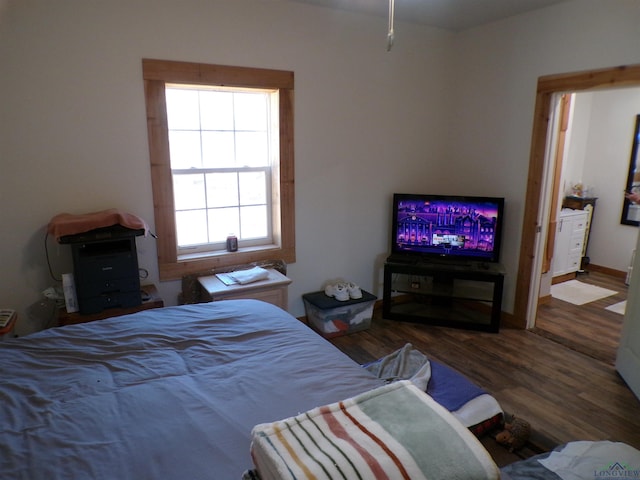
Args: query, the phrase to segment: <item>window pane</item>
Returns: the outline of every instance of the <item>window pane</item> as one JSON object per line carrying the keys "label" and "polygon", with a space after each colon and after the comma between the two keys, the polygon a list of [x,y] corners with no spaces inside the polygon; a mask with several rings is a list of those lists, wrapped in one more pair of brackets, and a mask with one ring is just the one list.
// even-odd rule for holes
{"label": "window pane", "polygon": [[210,242],[221,242],[225,241],[227,236],[231,234],[238,235],[239,229],[239,208],[223,208],[219,209],[211,209],[208,211],[209,231]]}
{"label": "window pane", "polygon": [[240,230],[241,234],[240,239],[242,240],[267,237],[268,233],[267,222],[267,213],[266,206],[253,206],[249,207],[241,207],[241,228]]}
{"label": "window pane", "polygon": [[165,95],[167,106],[167,121],[169,130],[179,129],[186,130],[197,130],[200,128],[199,101],[198,90],[166,88]]}
{"label": "window pane", "polygon": [[266,176],[265,172],[259,171],[261,172],[243,172],[239,174],[240,205],[247,205],[266,204],[267,200],[267,193]]}
{"label": "window pane", "polygon": [[190,210],[188,211],[176,212],[176,225],[178,246],[194,245],[208,243],[207,233],[206,210]]}
{"label": "window pane", "polygon": [[231,167],[235,166],[235,161],[234,132],[202,131],[202,138],[203,165],[206,167]]}
{"label": "window pane", "polygon": [[268,94],[262,93],[237,93],[234,95],[235,117],[235,130],[263,131],[267,131],[268,119]]}
{"label": "window pane", "polygon": [[234,128],[233,105],[233,93],[229,92],[207,91],[202,91],[200,97],[202,130],[221,130],[232,131]]}
{"label": "window pane", "polygon": [[206,175],[207,204],[209,208],[215,207],[238,206],[238,181],[236,173],[215,173]]}
{"label": "window pane", "polygon": [[[167,107],[171,164],[171,169],[195,171],[200,168],[210,168],[241,169],[245,167],[269,167],[271,159],[269,138],[271,94],[263,92],[226,91],[204,88],[179,87],[167,87]],[[270,232],[269,171],[254,172],[232,171],[227,173],[174,173],[174,191],[179,245],[223,244],[229,234],[234,233],[241,239],[268,239]]]}
{"label": "window pane", "polygon": [[204,174],[190,174],[188,175],[174,175],[173,178],[175,210],[199,209],[206,209],[205,182]]}
{"label": "window pane", "polygon": [[269,165],[269,149],[268,136],[266,132],[236,132],[236,161],[238,166],[244,166],[259,167]]}
{"label": "window pane", "polygon": [[172,169],[180,169],[197,168],[201,166],[201,154],[200,131],[169,131],[170,159]]}

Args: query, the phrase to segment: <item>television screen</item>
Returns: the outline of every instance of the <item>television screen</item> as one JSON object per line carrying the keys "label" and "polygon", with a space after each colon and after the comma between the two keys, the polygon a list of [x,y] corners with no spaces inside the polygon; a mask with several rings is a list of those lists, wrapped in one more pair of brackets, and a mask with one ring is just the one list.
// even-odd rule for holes
{"label": "television screen", "polygon": [[397,258],[401,255],[404,259],[435,258],[450,260],[474,260],[480,262],[499,262],[501,233],[504,207],[504,198],[493,197],[453,196],[412,194],[394,194],[393,201],[392,254]]}

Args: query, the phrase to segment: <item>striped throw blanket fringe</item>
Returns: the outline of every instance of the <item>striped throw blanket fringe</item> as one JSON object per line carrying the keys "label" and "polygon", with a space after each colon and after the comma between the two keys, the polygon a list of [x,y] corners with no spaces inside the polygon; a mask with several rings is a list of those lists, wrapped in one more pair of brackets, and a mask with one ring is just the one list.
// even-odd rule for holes
{"label": "striped throw blanket fringe", "polygon": [[316,408],[307,412],[281,421],[258,425],[253,428],[251,454],[261,480],[313,480],[354,479],[469,480],[499,479],[498,469],[487,452],[473,435],[445,409],[408,381],[400,381],[367,392],[347,400]]}

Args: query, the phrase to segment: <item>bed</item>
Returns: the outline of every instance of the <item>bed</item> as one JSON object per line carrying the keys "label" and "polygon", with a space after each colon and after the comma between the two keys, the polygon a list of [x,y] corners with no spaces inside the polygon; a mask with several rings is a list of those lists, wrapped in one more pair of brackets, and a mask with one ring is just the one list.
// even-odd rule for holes
{"label": "bed", "polygon": [[369,373],[299,321],[273,305],[253,300],[233,300],[150,310],[110,319],[52,329],[0,343],[0,404],[0,469],[3,478],[30,479],[203,479],[239,479],[253,464],[250,454],[251,432],[254,426],[283,419],[381,387],[384,382]]}

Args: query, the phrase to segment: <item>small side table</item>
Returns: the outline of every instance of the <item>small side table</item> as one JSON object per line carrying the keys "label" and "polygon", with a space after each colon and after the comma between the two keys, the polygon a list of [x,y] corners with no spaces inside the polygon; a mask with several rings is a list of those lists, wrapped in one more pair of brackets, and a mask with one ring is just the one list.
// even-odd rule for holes
{"label": "small side table", "polygon": [[227,285],[220,280],[216,275],[205,276],[198,278],[199,283],[204,291],[202,297],[211,301],[238,299],[255,299],[264,301],[277,306],[287,311],[288,306],[288,285],[292,282],[289,278],[274,269],[267,269],[269,274],[268,278],[247,284],[239,284]]}
{"label": "small side table", "polygon": [[122,315],[134,313],[145,310],[156,308],[160,308],[164,306],[163,298],[161,298],[155,285],[143,285],[141,288],[143,299],[142,303],[137,306],[122,308],[109,308],[97,313],[87,314],[81,314],[77,312],[73,313],[67,313],[65,309],[61,308],[58,315],[58,326],[62,326],[71,324],[84,323]]}

